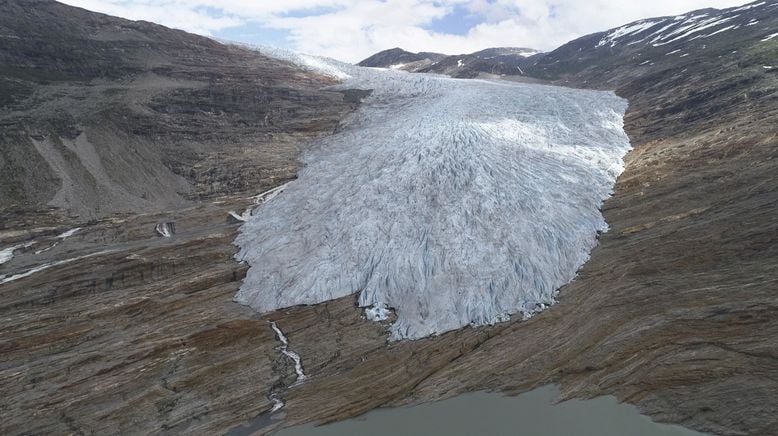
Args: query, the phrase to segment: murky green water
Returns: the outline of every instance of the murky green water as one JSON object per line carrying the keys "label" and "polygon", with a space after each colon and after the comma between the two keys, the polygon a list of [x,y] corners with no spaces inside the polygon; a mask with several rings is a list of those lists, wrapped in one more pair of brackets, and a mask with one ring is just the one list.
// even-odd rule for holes
{"label": "murky green water", "polygon": [[502,435],[525,436],[688,436],[701,434],[675,425],[659,424],[640,414],[634,406],[618,403],[614,397],[602,397],[590,400],[575,400],[554,404],[558,390],[551,385],[514,397],[508,397],[500,394],[478,393],[467,394],[443,401],[408,407],[375,410],[355,419],[320,427],[306,426],[285,429],[275,434],[281,436],[331,436],[367,435],[372,436],[393,435],[498,436]]}

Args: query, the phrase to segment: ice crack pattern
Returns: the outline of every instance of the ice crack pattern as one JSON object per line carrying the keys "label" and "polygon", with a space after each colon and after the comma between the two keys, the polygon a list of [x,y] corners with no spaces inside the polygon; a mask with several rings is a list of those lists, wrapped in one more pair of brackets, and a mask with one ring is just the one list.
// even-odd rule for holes
{"label": "ice crack pattern", "polygon": [[239,230],[237,259],[247,261],[251,268],[235,300],[263,313],[299,304],[313,304],[357,293],[360,307],[392,308],[398,316],[390,328],[393,339],[415,339],[471,325],[493,324],[519,312],[526,317],[554,303],[559,288],[573,280],[607,225],[599,210],[623,169],[623,156],[631,148],[622,124],[627,102],[612,93],[516,83],[468,80],[357,67],[328,60],[275,51],[271,54],[343,79],[342,89],[373,89],[372,93],[336,134],[318,141],[303,157],[304,167],[297,179],[284,187],[284,194],[258,207]]}

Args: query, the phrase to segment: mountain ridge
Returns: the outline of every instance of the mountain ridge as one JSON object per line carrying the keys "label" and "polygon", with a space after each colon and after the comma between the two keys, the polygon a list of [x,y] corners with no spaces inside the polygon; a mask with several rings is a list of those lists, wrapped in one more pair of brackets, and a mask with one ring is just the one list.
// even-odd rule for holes
{"label": "mountain ridge", "polygon": [[460,78],[471,78],[483,73],[495,75],[501,75],[510,74],[532,64],[532,60],[542,53],[533,49],[514,47],[492,47],[468,54],[456,55],[446,55],[426,52],[412,53],[399,48],[390,49],[379,52],[357,64],[358,66],[397,69],[410,72],[418,72],[444,74]]}
{"label": "mountain ridge", "polygon": [[[741,6],[722,9],[706,8],[679,15],[642,19],[611,29],[582,36],[547,52],[536,52],[531,49],[525,49],[530,56],[502,53],[499,60],[480,64],[468,70],[456,65],[457,61],[502,48],[488,49],[466,55],[455,55],[437,59],[426,59],[427,63],[403,65],[399,68],[412,72],[429,72],[469,78],[476,77],[480,73],[496,73],[503,76],[521,76],[567,84],[564,77],[576,75],[577,85],[614,86],[613,78],[602,74],[599,70],[586,74],[585,68],[599,65],[607,58],[634,56],[644,56],[639,60],[651,66],[676,58],[661,58],[697,39],[696,50],[705,50],[709,41],[713,46],[722,45],[721,40],[736,34],[740,41],[768,37],[774,33],[776,28],[776,15],[773,9],[778,7],[774,0],[757,1]],[[357,65],[381,67],[391,67],[394,62],[389,55],[383,62],[375,62],[374,55]],[[678,53],[677,57],[692,57],[684,61],[693,61],[694,53]],[[590,55],[582,58],[581,50],[595,48]],[[639,45],[649,39],[652,46]],[[509,64],[508,68],[498,63]]]}

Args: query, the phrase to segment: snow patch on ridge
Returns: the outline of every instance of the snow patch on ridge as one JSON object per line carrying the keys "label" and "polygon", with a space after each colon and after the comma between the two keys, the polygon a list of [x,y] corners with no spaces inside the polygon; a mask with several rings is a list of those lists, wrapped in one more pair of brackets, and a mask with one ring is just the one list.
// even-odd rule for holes
{"label": "snow patch on ridge", "polygon": [[774,33],[767,36],[763,39],[761,41],[763,42],[768,41],[778,36],[778,33]]}
{"label": "snow patch on ridge", "polygon": [[762,6],[767,3],[763,1],[764,2],[761,2],[744,6],[733,10],[733,12],[745,11],[747,10],[761,6]]}
{"label": "snow patch on ridge", "polygon": [[705,16],[703,15],[688,18],[678,29],[666,34],[661,34],[652,40],[653,46],[656,47],[664,45],[681,40],[706,29],[718,26],[739,17],[737,15],[723,18],[715,17],[700,21],[696,20]]}
{"label": "snow patch on ridge", "polygon": [[629,35],[635,35],[649,29],[662,22],[663,21],[649,20],[650,21],[645,21],[620,27],[610,32],[604,37],[600,41],[596,46],[598,48],[610,44],[611,47],[615,47],[619,38]]}
{"label": "snow patch on ridge", "polygon": [[274,202],[260,205],[240,228],[237,259],[248,262],[250,269],[235,300],[263,313],[299,304],[314,304],[359,292],[358,304],[374,319],[383,319],[389,306],[398,315],[390,328],[393,339],[415,339],[471,325],[486,325],[507,320],[514,313],[530,316],[554,303],[559,288],[572,280],[607,226],[599,210],[623,168],[623,155],[631,148],[622,124],[627,102],[611,93],[515,83],[468,80],[357,67],[337,61],[318,59],[329,73],[348,78],[337,88],[374,90],[357,112],[347,119],[337,133],[320,140],[303,155],[304,169]]}

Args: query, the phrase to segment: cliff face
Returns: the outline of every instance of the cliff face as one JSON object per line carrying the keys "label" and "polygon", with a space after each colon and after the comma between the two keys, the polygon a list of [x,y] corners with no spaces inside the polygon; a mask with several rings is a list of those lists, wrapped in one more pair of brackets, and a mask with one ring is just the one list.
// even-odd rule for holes
{"label": "cliff face", "polygon": [[[244,153],[220,155],[212,150],[226,138],[249,138],[265,117],[230,102],[247,96],[244,90],[269,93],[266,81],[243,83],[251,69],[233,67],[234,79],[198,62],[175,61],[174,66],[143,73],[161,81],[164,92],[147,85],[136,94],[132,84],[109,78],[82,82],[5,79],[15,98],[4,107],[1,120],[36,128],[24,142],[3,143],[3,178],[7,168],[32,168],[1,188],[25,186],[16,204],[43,204],[60,189],[54,176],[36,179],[35,173],[52,167],[32,141],[63,142],[59,150],[84,150],[82,134],[68,126],[86,125],[86,135],[105,124],[133,141],[147,141],[151,151],[163,150],[196,170],[174,178],[195,192],[201,187],[205,199],[185,209],[94,221],[66,239],[59,237],[77,224],[65,218],[16,212],[3,217],[2,247],[20,245],[12,259],[0,266],[0,350],[1,432],[220,433],[258,416],[264,432],[285,424],[342,419],[379,407],[440,398],[471,390],[491,389],[520,392],[545,383],[560,383],[566,396],[613,394],[656,418],[719,434],[771,434],[777,426],[778,334],[778,226],[774,218],[778,197],[778,104],[775,68],[777,44],[774,0],[739,12],[752,15],[740,26],[708,37],[707,49],[692,50],[704,38],[682,38],[654,53],[654,45],[600,44],[611,32],[585,37],[547,55],[534,74],[557,83],[615,90],[630,101],[625,127],[635,147],[603,213],[610,227],[574,282],[561,290],[559,304],[526,322],[517,319],[488,328],[468,328],[429,339],[389,343],[385,326],[364,319],[354,297],[280,311],[261,317],[232,301],[246,270],[232,259],[237,226],[226,221],[227,213],[253,203],[247,195],[206,196],[221,191],[198,179],[198,161],[218,175],[231,162],[293,174],[292,159],[265,145],[280,136],[292,140],[329,130],[338,118],[331,112],[275,119],[292,129],[257,148],[268,158],[254,160],[248,146]],[[242,59],[250,66],[273,65],[287,70],[272,81],[300,80],[282,89],[286,104],[300,100],[299,114],[312,107],[349,109],[340,96],[316,90],[331,81],[243,51],[213,44],[209,50]],[[216,44],[155,26],[127,22],[44,2],[16,14],[79,14],[79,20],[102,20]],[[50,106],[61,112],[96,106],[97,123],[34,124],[35,114]],[[270,320],[287,335],[289,347],[300,355],[307,380],[298,385],[294,362],[281,354]],[[118,116],[100,88],[103,79],[126,91]],[[153,237],[154,223],[175,220],[178,233],[172,238]],[[215,100],[228,117],[206,116]],[[736,18],[703,34],[707,35],[734,24]],[[286,405],[271,416],[276,398]],[[644,28],[638,39],[664,27]],[[159,158],[166,172],[179,168]],[[151,92],[159,100],[139,98]],[[577,66],[576,59],[594,59]]]}
{"label": "cliff face", "polygon": [[220,44],[215,41],[145,22],[133,22],[93,13],[46,0],[0,1],[0,149],[2,153],[0,180],[0,204],[5,215],[15,210],[56,206],[87,219],[119,212],[151,211],[183,206],[190,200],[267,187],[296,175],[296,142],[334,130],[339,119],[354,107],[339,94],[319,90],[333,80],[306,72],[252,51]]}

